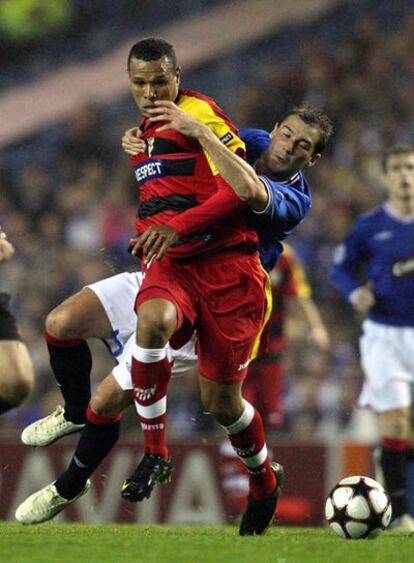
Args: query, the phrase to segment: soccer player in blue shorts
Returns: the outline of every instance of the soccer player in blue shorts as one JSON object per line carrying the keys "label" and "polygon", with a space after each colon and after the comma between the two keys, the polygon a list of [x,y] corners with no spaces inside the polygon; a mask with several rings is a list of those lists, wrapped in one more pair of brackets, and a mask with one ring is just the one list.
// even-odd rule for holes
{"label": "soccer player in blue shorts", "polygon": [[363,322],[360,343],[361,363],[365,377],[359,400],[359,406],[372,408],[377,417],[380,442],[379,449],[379,460],[385,487],[390,495],[393,509],[391,528],[407,531],[414,531],[414,520],[409,514],[407,491],[407,455],[410,451],[412,390],[414,379],[414,146],[396,145],[386,152],[382,158],[383,178],[387,193],[387,198],[384,204],[358,217],[347,239],[336,249],[331,274],[332,282],[358,313],[366,317]]}

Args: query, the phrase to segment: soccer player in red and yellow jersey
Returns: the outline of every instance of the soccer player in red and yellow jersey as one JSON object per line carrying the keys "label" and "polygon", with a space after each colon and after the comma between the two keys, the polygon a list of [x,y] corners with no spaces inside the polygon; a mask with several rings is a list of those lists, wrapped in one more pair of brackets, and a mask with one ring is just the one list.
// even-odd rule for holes
{"label": "soccer player in red and yellow jersey", "polygon": [[[148,150],[132,158],[139,190],[139,207],[136,224],[137,235],[149,232],[148,245],[153,234],[165,230],[174,234],[174,243],[161,261],[149,257],[143,262],[144,280],[136,301],[136,311],[139,318],[131,369],[135,401],[145,440],[145,455],[133,474],[123,485],[122,495],[133,502],[142,500],[150,495],[155,482],[167,481],[172,471],[172,464],[165,438],[167,390],[172,370],[164,349],[169,340],[173,347],[182,346],[196,329],[202,401],[206,408],[226,430],[233,446],[250,470],[250,498],[267,513],[250,533],[262,533],[271,521],[280,491],[277,473],[271,466],[267,453],[262,420],[256,409],[242,398],[241,389],[253,351],[270,313],[268,278],[260,263],[257,232],[246,223],[243,204],[228,184],[220,178],[212,162],[195,139],[173,130],[158,131],[160,123],[155,124],[149,118],[157,100],[170,100],[205,124],[234,152],[243,154],[244,146],[232,124],[211,99],[196,93],[179,89],[180,73],[172,46],[162,40],[151,38],[139,42],[132,47],[127,62],[132,95],[143,116],[140,128]],[[145,256],[145,246],[134,245],[133,251]]]}

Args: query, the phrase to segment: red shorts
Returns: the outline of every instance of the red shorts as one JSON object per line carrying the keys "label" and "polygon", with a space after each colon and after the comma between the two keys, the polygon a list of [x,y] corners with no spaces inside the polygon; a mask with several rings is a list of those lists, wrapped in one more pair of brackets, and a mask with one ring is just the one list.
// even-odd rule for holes
{"label": "red shorts", "polygon": [[200,372],[205,378],[220,382],[231,383],[242,381],[246,375],[247,367],[256,349],[266,320],[270,312],[268,276],[261,266],[257,253],[226,252],[198,260],[179,260],[165,257],[158,262],[154,260],[146,272],[136,303],[136,309],[146,301],[156,298],[164,298],[176,304],[178,319],[178,329],[169,343],[175,348],[182,346],[189,338],[195,329],[197,333],[197,350]]}

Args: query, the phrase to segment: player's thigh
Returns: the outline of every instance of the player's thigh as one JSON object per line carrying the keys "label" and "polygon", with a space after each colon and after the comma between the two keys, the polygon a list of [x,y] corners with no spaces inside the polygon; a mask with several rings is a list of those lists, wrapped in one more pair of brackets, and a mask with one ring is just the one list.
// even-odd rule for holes
{"label": "player's thigh", "polygon": [[201,288],[205,290],[200,300],[199,315],[197,323],[198,353],[200,371],[206,378],[227,384],[243,381],[246,376],[247,369],[266,322],[267,300],[266,289],[267,275],[256,264],[254,256],[246,256],[241,259],[235,259],[224,265],[214,264],[200,272],[205,281],[201,277],[197,280]]}
{"label": "player's thigh", "polygon": [[64,301],[49,313],[46,320],[46,330],[53,336],[60,339],[83,338],[110,338],[112,334],[112,327],[107,314],[100,300],[94,291],[88,288],[84,288],[79,292],[70,297]]}
{"label": "player's thigh", "polygon": [[[389,327],[366,321],[364,324],[364,332],[360,340],[361,365],[365,376],[365,380],[373,390],[378,389],[384,389],[389,386],[391,381],[407,382],[409,384],[413,382],[413,374],[409,369],[402,353],[398,337],[398,331],[390,330]],[[395,407],[407,406],[402,404]]]}
{"label": "player's thigh", "polygon": [[91,398],[90,405],[94,413],[103,416],[114,416],[120,414],[132,404],[132,400],[131,391],[122,389],[112,374],[109,374],[100,384]]}
{"label": "player's thigh", "polygon": [[[113,330],[121,344],[125,344],[131,334],[135,332],[137,321],[135,310],[135,301],[142,282],[142,274],[139,272],[124,272],[88,285],[87,288],[92,290],[96,294],[100,301],[111,324]],[[117,343],[113,343],[112,347]]]}
{"label": "player's thigh", "polygon": [[411,436],[411,407],[403,407],[401,408],[377,413],[378,418],[379,434],[382,438],[387,437],[402,440],[409,440]]}
{"label": "player's thigh", "polygon": [[13,404],[20,402],[28,393],[33,388],[34,380],[33,366],[29,352],[25,344],[18,340],[0,340],[0,397]]}

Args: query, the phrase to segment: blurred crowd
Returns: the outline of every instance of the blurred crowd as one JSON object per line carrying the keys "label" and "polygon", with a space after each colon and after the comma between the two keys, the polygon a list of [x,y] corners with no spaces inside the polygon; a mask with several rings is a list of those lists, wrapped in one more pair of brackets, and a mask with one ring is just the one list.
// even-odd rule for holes
{"label": "blurred crowd", "polygon": [[[323,108],[334,121],[336,134],[319,164],[306,175],[313,189],[313,208],[290,241],[305,266],[315,298],[332,338],[330,353],[317,352],[308,341],[306,333],[300,325],[289,326],[290,345],[286,356],[285,419],[277,435],[283,437],[293,433],[302,440],[323,439],[343,433],[355,439],[362,438],[353,408],[361,383],[358,350],[359,321],[329,283],[328,272],[335,246],[347,233],[356,215],[379,203],[383,196],[378,155],[382,149],[397,141],[414,142],[414,5],[408,1],[392,3],[400,8],[393,11],[361,11],[348,32],[334,41],[313,27],[288,30],[298,37],[295,50],[285,59],[279,56],[278,38],[266,42],[266,52],[274,54],[263,59],[260,49],[249,48],[249,57],[243,59],[249,70],[239,73],[240,85],[230,98],[200,86],[207,78],[197,81],[204,69],[211,84],[219,84],[210,73],[222,76],[229,64],[225,57],[206,68],[184,75],[184,85],[214,96],[239,126],[262,127],[269,130],[287,108],[305,101]],[[6,150],[0,164],[0,223],[16,247],[16,258],[2,268],[0,288],[13,294],[12,304],[35,363],[37,382],[34,394],[23,406],[3,417],[0,426],[1,438],[15,438],[25,424],[51,411],[59,397],[48,363],[47,351],[42,336],[44,319],[50,309],[86,284],[120,271],[138,266],[125,250],[133,228],[136,206],[134,178],[120,147],[120,136],[126,126],[136,124],[115,108],[101,108],[91,103],[79,109],[69,122],[43,135],[49,142],[48,158],[38,158],[35,143],[26,145],[23,166],[16,165],[16,157]],[[171,433],[188,438],[196,431],[215,431],[200,406],[195,378],[188,377],[173,381],[169,406]],[[94,382],[98,381],[111,370],[104,345],[94,342]],[[328,18],[321,29],[332,26]],[[341,25],[336,13],[336,26]],[[364,438],[374,438],[367,432]]]}

